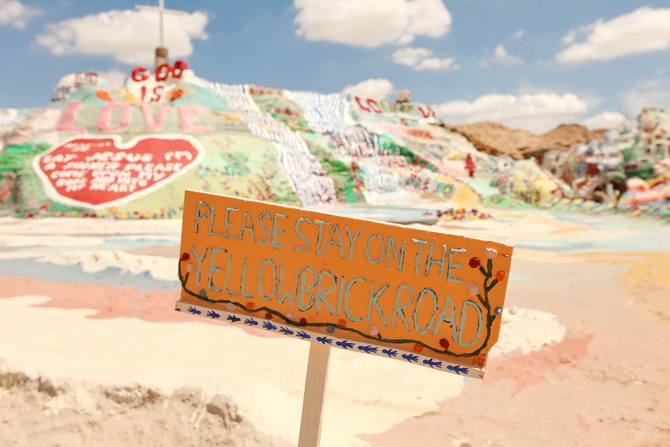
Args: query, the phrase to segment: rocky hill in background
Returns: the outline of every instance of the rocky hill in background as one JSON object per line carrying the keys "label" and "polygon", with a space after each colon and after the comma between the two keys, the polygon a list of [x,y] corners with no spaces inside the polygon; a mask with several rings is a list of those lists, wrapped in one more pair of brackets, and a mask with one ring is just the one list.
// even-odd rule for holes
{"label": "rocky hill in background", "polygon": [[603,129],[592,131],[583,126],[576,124],[561,124],[554,129],[542,134],[534,134],[525,130],[508,128],[501,124],[487,121],[472,124],[446,125],[449,130],[462,134],[480,151],[492,155],[506,155],[517,160],[522,159],[535,152],[545,150],[562,149],[586,143],[592,140],[602,140],[607,130]]}

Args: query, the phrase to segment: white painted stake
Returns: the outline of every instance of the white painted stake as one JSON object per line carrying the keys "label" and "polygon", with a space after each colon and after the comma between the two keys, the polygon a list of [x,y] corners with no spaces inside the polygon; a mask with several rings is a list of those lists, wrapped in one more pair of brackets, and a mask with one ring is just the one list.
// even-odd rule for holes
{"label": "white painted stake", "polygon": [[318,447],[321,433],[321,422],[327,377],[330,352],[331,348],[327,345],[315,342],[311,342],[306,376],[300,433],[298,447]]}

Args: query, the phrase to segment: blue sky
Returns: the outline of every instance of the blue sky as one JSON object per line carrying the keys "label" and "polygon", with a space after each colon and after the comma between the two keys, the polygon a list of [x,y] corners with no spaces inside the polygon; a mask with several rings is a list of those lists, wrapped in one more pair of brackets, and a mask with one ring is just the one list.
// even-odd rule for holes
{"label": "blue sky", "polygon": [[[541,133],[563,122],[578,122],[594,127],[618,125],[624,114],[634,119],[643,106],[670,107],[670,1],[594,0],[165,0],[165,8],[187,12],[182,15],[166,15],[166,41],[172,60],[185,59],[198,77],[227,84],[251,84],[324,93],[351,92],[379,99],[394,100],[395,90],[411,90],[413,101],[431,105],[444,121],[455,124],[488,120]],[[152,66],[154,48],[158,41],[158,14],[136,10],[135,5],[157,6],[159,0],[0,0],[0,55],[4,62],[0,71],[0,109],[47,106],[56,83],[62,76],[79,71],[95,71],[119,83],[137,65]]]}

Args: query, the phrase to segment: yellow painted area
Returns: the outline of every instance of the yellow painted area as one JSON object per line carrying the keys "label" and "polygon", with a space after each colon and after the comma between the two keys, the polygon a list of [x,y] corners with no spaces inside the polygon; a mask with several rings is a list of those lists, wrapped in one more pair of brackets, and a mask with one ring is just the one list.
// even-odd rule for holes
{"label": "yellow painted area", "polygon": [[458,182],[453,182],[455,191],[453,196],[451,200],[455,203],[462,207],[471,208],[477,208],[478,196],[476,192],[466,184]]}

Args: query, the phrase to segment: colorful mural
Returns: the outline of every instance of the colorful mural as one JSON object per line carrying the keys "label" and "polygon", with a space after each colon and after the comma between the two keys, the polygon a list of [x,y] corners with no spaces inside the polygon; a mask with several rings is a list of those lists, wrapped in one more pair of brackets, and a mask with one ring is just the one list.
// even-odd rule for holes
{"label": "colorful mural", "polygon": [[667,214],[670,156],[667,111],[647,108],[641,115],[638,128],[609,134],[603,142],[593,141],[577,147],[534,154],[535,160],[519,160],[480,152],[462,135],[447,128],[429,106],[407,102],[392,103],[351,95],[291,91],[254,85],[227,85],[198,78],[183,60],[172,65],[166,64],[153,73],[143,67],[135,67],[123,86],[114,86],[94,73],[77,73],[63,77],[56,87],[51,106],[33,110],[2,110],[0,114],[0,208],[20,216],[89,216],[119,218],[157,218],[179,216],[184,190],[190,189],[301,206],[365,203],[375,205],[416,206],[425,203],[452,201],[456,205],[473,207],[477,202],[498,203],[520,201],[540,206],[576,198],[597,201],[634,210],[644,203]]}
{"label": "colorful mural", "polygon": [[357,115],[375,113],[366,119],[373,123],[419,127],[436,119],[428,107],[409,104],[395,105],[343,95],[323,95],[247,85],[229,85],[212,83],[196,77],[186,64],[178,62],[153,74],[143,67],[136,67],[123,87],[113,87],[93,73],[77,73],[63,78],[56,87],[52,105],[5,125],[6,149],[0,152],[1,206],[23,216],[78,215],[124,218],[156,218],[177,215],[186,188],[288,204],[308,206],[357,202],[407,204],[430,192],[447,199],[459,185],[432,160],[410,149],[401,138],[358,122]]}

